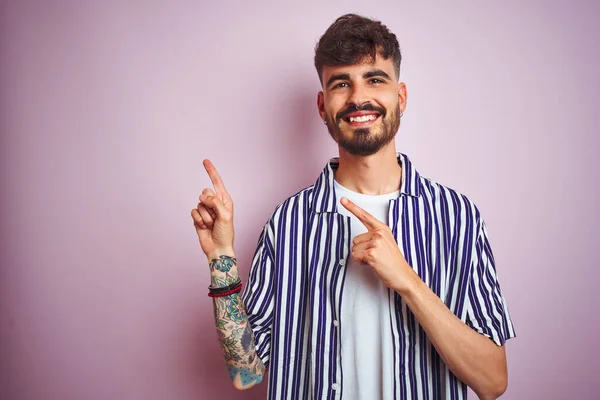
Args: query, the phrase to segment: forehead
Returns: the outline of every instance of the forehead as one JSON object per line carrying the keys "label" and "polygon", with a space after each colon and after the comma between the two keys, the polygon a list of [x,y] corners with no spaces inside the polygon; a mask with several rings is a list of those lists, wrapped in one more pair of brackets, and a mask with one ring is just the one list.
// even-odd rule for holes
{"label": "forehead", "polygon": [[392,58],[385,59],[378,54],[375,60],[368,58],[358,63],[349,65],[329,66],[323,66],[322,74],[323,82],[327,82],[330,77],[335,74],[345,74],[349,75],[350,79],[361,79],[365,73],[374,69],[379,69],[384,71],[391,77],[396,78]]}

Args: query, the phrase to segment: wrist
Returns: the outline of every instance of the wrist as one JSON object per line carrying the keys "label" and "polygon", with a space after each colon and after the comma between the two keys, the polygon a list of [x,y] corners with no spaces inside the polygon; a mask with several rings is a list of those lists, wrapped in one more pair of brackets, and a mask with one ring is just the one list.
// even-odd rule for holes
{"label": "wrist", "polygon": [[227,286],[231,284],[240,279],[237,268],[233,268],[226,273],[218,271],[212,271],[210,277],[211,287],[215,288],[219,288]]}
{"label": "wrist", "polygon": [[207,258],[210,263],[212,260],[219,259],[221,255],[222,256],[226,256],[230,257],[235,258],[235,252],[233,248],[234,247],[224,247],[226,248],[222,248],[216,249],[207,254]]}
{"label": "wrist", "polygon": [[415,297],[423,288],[423,286],[427,286],[416,272],[409,267],[412,273],[407,276],[403,276],[399,281],[400,284],[393,289],[402,297],[406,299]]}
{"label": "wrist", "polygon": [[237,266],[232,267],[232,268],[225,272],[214,269],[211,269],[211,278],[217,278],[217,279],[221,278],[225,279],[226,278],[237,278],[239,275]]}
{"label": "wrist", "polygon": [[211,276],[211,287],[224,287],[234,282],[239,277],[237,264],[237,260],[234,256],[233,250],[227,250],[223,249],[222,251],[211,252],[209,257],[209,264]]}

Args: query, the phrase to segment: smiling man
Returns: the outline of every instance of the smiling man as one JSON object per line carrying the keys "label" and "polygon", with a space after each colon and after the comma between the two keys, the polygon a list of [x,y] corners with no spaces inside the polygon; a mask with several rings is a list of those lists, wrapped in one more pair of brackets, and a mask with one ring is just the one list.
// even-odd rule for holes
{"label": "smiling man", "polygon": [[278,206],[262,230],[243,294],[233,247],[233,202],[214,166],[206,159],[204,164],[215,189],[205,189],[192,215],[200,243],[209,263],[212,277],[208,295],[213,296],[217,331],[234,387],[243,390],[261,382],[268,368],[270,399],[466,399],[467,385],[482,399],[497,399],[507,388],[505,341],[516,335],[500,288],[485,224],[477,207],[465,196],[420,175],[405,154],[397,153],[394,139],[407,103],[407,89],[399,79],[401,56],[396,36],[378,21],[351,14],[340,17],[323,35],[315,50],[315,66],[323,88],[317,98],[318,111],[339,149],[339,156],[329,161],[314,184],[291,197]]}

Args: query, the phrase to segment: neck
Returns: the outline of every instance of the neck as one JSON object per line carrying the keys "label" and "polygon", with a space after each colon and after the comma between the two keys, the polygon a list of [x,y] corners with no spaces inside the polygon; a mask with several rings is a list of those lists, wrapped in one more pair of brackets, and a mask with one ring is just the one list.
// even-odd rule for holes
{"label": "neck", "polygon": [[356,156],[348,153],[339,147],[339,166],[334,176],[336,181],[342,186],[348,189],[359,193],[371,195],[378,195],[391,193],[400,189],[402,170],[397,160],[394,140],[393,140],[374,154],[369,156]]}

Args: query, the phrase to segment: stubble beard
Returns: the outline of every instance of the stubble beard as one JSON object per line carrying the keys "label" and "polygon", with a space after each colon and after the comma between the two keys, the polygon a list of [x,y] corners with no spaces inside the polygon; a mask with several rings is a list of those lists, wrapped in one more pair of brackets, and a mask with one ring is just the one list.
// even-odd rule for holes
{"label": "stubble beard", "polygon": [[338,144],[342,148],[350,154],[357,156],[369,156],[376,153],[382,148],[393,140],[399,128],[400,122],[399,113],[400,115],[400,107],[398,103],[395,110],[381,120],[380,126],[354,129],[347,127],[347,130],[351,130],[350,137],[343,134],[341,126],[342,120],[336,123],[328,114],[327,118],[327,125],[329,133]]}

